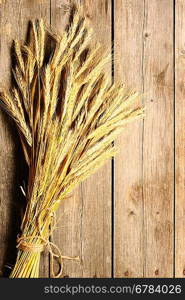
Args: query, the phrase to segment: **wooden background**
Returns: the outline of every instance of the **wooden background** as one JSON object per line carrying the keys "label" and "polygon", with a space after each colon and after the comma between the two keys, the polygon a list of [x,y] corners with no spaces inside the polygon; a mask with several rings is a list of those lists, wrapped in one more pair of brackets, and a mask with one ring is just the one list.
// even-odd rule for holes
{"label": "wooden background", "polygon": [[[54,235],[54,241],[61,248],[63,255],[80,256],[82,263],[70,261],[65,262],[64,277],[185,277],[185,111],[185,0],[79,0],[85,8],[85,12],[95,31],[98,39],[113,51],[114,63],[107,68],[112,80],[122,79],[129,85],[144,93],[143,102],[146,108],[146,119],[128,125],[122,136],[114,142],[120,146],[120,153],[112,162],[108,162],[98,173],[87,180],[74,192],[73,197],[62,204],[58,216],[60,220]],[[15,243],[20,224],[20,218],[25,201],[21,194],[19,187],[23,183],[25,165],[22,159],[18,137],[14,126],[4,113],[0,112],[0,275],[6,277],[15,258]],[[14,38],[24,39],[29,19],[42,17],[61,33],[67,20],[63,5],[67,2],[63,0],[0,0],[0,85],[6,85],[10,79],[10,49]],[[49,277],[49,254],[45,253],[42,258],[41,277]]]}

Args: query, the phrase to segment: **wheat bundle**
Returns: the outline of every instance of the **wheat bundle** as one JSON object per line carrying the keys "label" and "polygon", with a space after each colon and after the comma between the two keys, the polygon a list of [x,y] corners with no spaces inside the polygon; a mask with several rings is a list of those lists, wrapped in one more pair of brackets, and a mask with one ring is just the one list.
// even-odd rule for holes
{"label": "wheat bundle", "polygon": [[[112,143],[121,131],[125,124],[141,116],[144,111],[140,108],[134,108],[134,102],[138,94],[128,89],[121,84],[110,84],[104,68],[105,64],[110,60],[110,55],[105,55],[101,45],[91,46],[92,32],[85,18],[77,9],[73,6],[69,25],[61,36],[50,32],[41,20],[33,21],[31,28],[29,42],[23,44],[15,40],[16,64],[13,71],[15,82],[13,87],[9,91],[1,90],[1,103],[16,122],[29,171],[28,185],[26,190],[27,206],[22,223],[21,230],[17,243],[18,252],[16,263],[10,277],[39,277],[40,254],[47,246],[52,258],[56,257],[62,261],[63,257],[57,247],[49,241],[50,236],[54,227],[54,215],[61,201],[69,196],[72,190],[103,164],[107,159],[112,157],[116,151]],[[52,276],[59,277],[62,270],[56,275],[52,269]],[[46,47],[50,38],[50,47]]]}

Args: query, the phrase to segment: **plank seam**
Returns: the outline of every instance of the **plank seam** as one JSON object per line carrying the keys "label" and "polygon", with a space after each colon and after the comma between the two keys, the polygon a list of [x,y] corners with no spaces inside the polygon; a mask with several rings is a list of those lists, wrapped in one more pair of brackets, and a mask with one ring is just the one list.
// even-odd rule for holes
{"label": "plank seam", "polygon": [[[114,214],[115,208],[114,210],[115,201],[114,190],[115,172],[115,162],[114,158],[112,158],[111,163],[111,193],[112,211],[112,231],[111,236],[112,242],[111,253],[112,251],[111,260],[111,276],[113,279],[114,275],[114,229],[115,231],[114,224]],[[115,35],[114,29],[115,31],[114,24],[115,26],[114,21],[114,0],[111,0],[111,47],[112,47],[111,51],[112,65],[111,64],[112,69],[111,78],[113,84],[114,82],[114,67],[115,69],[114,62],[114,33]],[[114,147],[114,143],[113,141],[113,145]]]}
{"label": "plank seam", "polygon": [[[50,279],[51,276],[51,255],[49,252],[48,257],[48,275]],[[51,9],[52,6],[51,1],[53,0],[49,0],[49,20],[50,30],[51,28],[51,20],[52,16]],[[49,241],[51,242],[51,237],[49,237]]]}
{"label": "plank seam", "polygon": [[[142,175],[142,213],[143,223],[142,222],[143,229],[143,277],[145,276],[146,270],[146,249],[145,244],[146,246],[145,237],[145,230],[144,232],[145,224],[145,217],[144,219],[145,214],[144,195],[144,133],[145,123],[143,118],[142,125],[142,155],[141,153],[142,159],[141,165],[142,163],[142,171],[141,169]],[[143,37],[146,23],[146,4],[145,0],[143,2],[144,7],[143,8],[143,20],[142,37],[143,41],[142,42],[142,93],[144,94],[145,87],[144,74],[144,65],[145,47],[145,42]],[[142,104],[144,105],[144,98]]]}
{"label": "plank seam", "polygon": [[173,108],[174,113],[173,118],[173,133],[174,153],[174,164],[173,169],[174,167],[173,174],[173,183],[174,187],[173,191],[174,195],[173,194],[174,201],[173,206],[174,204],[173,211],[174,226],[173,229],[173,276],[175,279],[176,275],[176,252],[175,254],[176,246],[176,228],[176,218],[175,220],[176,214],[176,206],[175,208],[176,200],[176,135],[175,137],[176,129],[175,131],[176,123],[176,106],[175,108],[176,100],[176,81],[175,70],[176,66],[175,59],[175,53],[176,37],[175,33],[176,25],[176,0],[173,0],[173,45],[173,102],[174,110]]}

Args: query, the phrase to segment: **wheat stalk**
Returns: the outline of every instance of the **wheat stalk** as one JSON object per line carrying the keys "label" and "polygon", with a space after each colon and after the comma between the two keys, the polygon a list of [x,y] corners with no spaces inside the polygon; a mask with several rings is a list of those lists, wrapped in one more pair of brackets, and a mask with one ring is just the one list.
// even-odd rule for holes
{"label": "wheat stalk", "polygon": [[[53,216],[61,201],[70,195],[73,189],[98,169],[104,162],[115,154],[116,150],[112,143],[127,123],[143,115],[143,108],[135,108],[134,104],[138,94],[128,89],[124,85],[115,83],[111,85],[104,70],[104,66],[110,59],[110,55],[105,55],[101,45],[91,45],[93,31],[89,27],[85,18],[80,14],[78,9],[73,7],[71,22],[62,36],[52,33],[47,29],[42,20],[32,22],[29,44],[22,44],[16,40],[15,44],[16,64],[13,72],[15,80],[13,88],[9,92],[2,90],[0,98],[2,104],[15,121],[17,125],[29,170],[28,186],[26,191],[27,207],[21,228],[21,232],[18,242],[18,253],[16,263],[10,277],[39,277],[40,254],[44,248],[48,247],[53,257],[57,255],[62,259],[59,249],[49,241],[53,225]],[[53,40],[49,55],[46,49],[46,36],[48,42],[48,35]]]}

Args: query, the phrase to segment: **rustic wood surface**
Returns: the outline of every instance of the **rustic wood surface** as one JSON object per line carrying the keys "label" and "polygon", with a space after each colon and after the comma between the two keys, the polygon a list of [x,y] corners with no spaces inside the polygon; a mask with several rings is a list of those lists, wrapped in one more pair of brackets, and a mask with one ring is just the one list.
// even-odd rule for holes
{"label": "rustic wood surface", "polygon": [[[14,263],[16,252],[15,248],[16,242],[16,238],[20,225],[23,212],[22,210],[25,204],[25,200],[20,191],[20,185],[24,185],[24,174],[26,167],[23,161],[23,156],[20,149],[19,139],[13,123],[1,110],[0,112],[0,229],[0,274],[4,274],[4,276],[9,273],[11,265]],[[0,70],[0,84],[3,86],[11,82],[11,62],[14,57],[10,57],[13,39],[20,39],[25,40],[27,35],[28,24],[31,19],[42,18],[47,22],[49,21],[50,11],[50,1],[48,0],[41,1],[35,0],[30,1],[18,0],[0,0]],[[48,269],[46,257],[44,254],[42,258],[41,276],[48,276]]]}
{"label": "rustic wood surface", "polygon": [[144,252],[145,256],[144,269],[144,276],[149,277],[173,277],[173,237],[174,226],[173,221],[174,197],[173,193],[174,173],[174,160],[173,143],[174,118],[173,104],[174,100],[173,71],[173,1],[165,0],[145,1],[145,2],[145,12],[144,33],[145,37],[144,50],[143,65],[145,102],[146,108],[146,117],[144,121],[143,136],[143,188],[144,210]]}
{"label": "rustic wood surface", "polygon": [[[65,269],[64,276],[75,277],[111,277],[111,165],[109,161],[99,172],[91,177],[76,190],[71,198],[63,202],[58,213],[59,218],[58,229],[53,235],[54,241],[60,248],[64,255],[72,256],[80,256],[81,262],[70,261],[65,260]],[[111,50],[111,1],[101,1],[87,0],[81,2],[84,7],[85,14],[89,21],[94,27],[96,38],[105,43],[107,48]],[[67,18],[64,14],[61,4],[65,4],[66,1],[57,0],[52,2],[51,9],[51,23],[52,27],[56,28],[60,31],[64,28]],[[111,75],[110,66],[107,66],[108,71]]]}
{"label": "rustic wood surface", "polygon": [[185,131],[181,129],[185,128],[185,110],[184,99],[185,87],[184,83],[185,79],[185,63],[184,59],[185,49],[185,38],[184,34],[185,30],[185,2],[182,0],[178,0],[176,3],[175,22],[176,26],[175,31],[175,100],[176,98],[175,105],[175,169],[176,173],[175,180],[175,242],[176,249],[175,254],[175,277],[181,277],[185,276],[185,212],[185,189],[184,185],[185,181]]}
{"label": "rustic wood surface", "polygon": [[[142,185],[142,140],[143,120],[139,121],[128,125],[123,133],[116,143],[120,148],[119,154],[115,157],[115,170],[114,183],[115,187],[114,210],[115,214],[114,218],[115,222],[114,231],[114,251],[115,255],[114,272],[114,277],[143,277],[144,252],[143,245],[144,240],[143,233],[143,208]],[[115,62],[114,66],[115,72],[115,80],[123,80],[131,87],[135,87],[138,91],[143,92],[143,45],[144,1],[120,1],[115,1],[114,13],[115,27],[114,44]]]}
{"label": "rustic wood surface", "polygon": [[[120,147],[119,153],[113,161],[108,163],[76,189],[71,197],[63,202],[57,215],[58,226],[52,238],[65,256],[80,256],[81,262],[64,261],[64,277],[180,277],[185,276],[185,170],[185,107],[183,103],[185,95],[184,83],[185,79],[185,0],[80,0],[85,14],[94,30],[97,40],[101,41],[107,49],[112,50],[113,62],[107,65],[107,71],[110,75],[110,80],[122,80],[143,94],[140,100],[146,108],[146,119],[128,125],[122,135],[114,143]],[[19,231],[25,200],[18,187],[24,184],[24,176],[26,176],[26,166],[23,160],[18,138],[14,125],[4,113],[0,111],[0,276],[7,276],[15,258],[16,235]],[[68,20],[68,12],[65,12],[64,6],[69,0],[0,0],[0,85],[10,84],[11,47],[13,38],[25,39],[29,20],[43,17],[48,25],[61,32]],[[49,258],[47,251],[42,258],[41,277],[50,277]]]}

